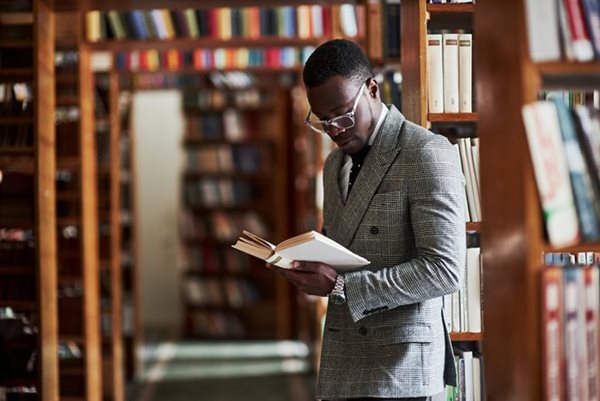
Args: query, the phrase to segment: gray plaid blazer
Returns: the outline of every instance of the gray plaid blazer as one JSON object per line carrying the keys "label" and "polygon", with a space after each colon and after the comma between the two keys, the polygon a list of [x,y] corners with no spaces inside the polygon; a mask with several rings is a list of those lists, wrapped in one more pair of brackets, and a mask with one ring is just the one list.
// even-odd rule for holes
{"label": "gray plaid blazer", "polygon": [[324,232],[329,237],[372,262],[361,270],[345,273],[347,301],[344,305],[329,304],[324,329],[317,395],[319,399],[334,399],[360,397],[400,398],[430,396],[443,390],[445,384],[455,384],[456,374],[451,345],[442,313],[442,296],[460,289],[465,260],[466,245],[465,222],[465,181],[454,149],[448,140],[406,120],[392,105],[345,203],[338,182],[338,174],[343,162],[343,152],[338,148],[328,156],[324,169]]}

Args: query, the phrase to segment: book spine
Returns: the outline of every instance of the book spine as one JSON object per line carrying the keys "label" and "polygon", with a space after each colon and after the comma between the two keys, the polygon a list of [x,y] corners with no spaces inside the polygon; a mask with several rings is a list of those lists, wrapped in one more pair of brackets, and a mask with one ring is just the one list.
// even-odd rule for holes
{"label": "book spine", "polygon": [[459,113],[459,87],[458,40],[458,34],[452,33],[442,33],[443,43],[443,50],[444,98],[444,111],[447,113]]}
{"label": "book spine", "polygon": [[443,65],[442,42],[442,34],[427,34],[427,51],[428,103],[430,113],[444,113],[444,80]]}
{"label": "book spine", "polygon": [[472,112],[472,47],[472,34],[460,34],[459,37],[459,111],[462,113],[468,113]]}

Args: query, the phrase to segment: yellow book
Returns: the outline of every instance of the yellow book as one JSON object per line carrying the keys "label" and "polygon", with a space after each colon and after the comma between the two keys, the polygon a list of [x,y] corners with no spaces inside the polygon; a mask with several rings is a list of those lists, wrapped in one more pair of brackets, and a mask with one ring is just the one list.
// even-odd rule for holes
{"label": "yellow book", "polygon": [[306,5],[302,5],[297,7],[297,27],[298,37],[302,39],[306,39],[310,38],[311,34],[311,10],[310,6]]}
{"label": "yellow book", "polygon": [[235,66],[236,68],[243,69],[247,68],[249,64],[249,49],[245,47],[241,47],[236,49]]}
{"label": "yellow book", "polygon": [[232,35],[232,23],[231,8],[227,7],[223,7],[218,10],[218,19],[217,17],[218,24],[218,28],[217,30],[219,39],[226,40],[231,39]]}
{"label": "yellow book", "polygon": [[166,31],[166,38],[168,39],[172,39],[176,37],[176,31],[175,31],[173,23],[169,10],[165,9],[161,9],[161,16],[164,22],[164,26]]}
{"label": "yellow book", "polygon": [[331,239],[313,230],[304,233],[290,238],[276,245],[250,232],[243,230],[236,243],[232,247],[243,252],[256,257],[274,265],[284,268],[291,268],[293,261],[309,261],[326,263],[332,266],[338,271],[347,271],[370,264],[368,260],[354,253]]}
{"label": "yellow book", "polygon": [[96,10],[92,11],[86,12],[86,37],[89,42],[97,42],[103,39],[101,33],[101,12]]}
{"label": "yellow book", "polygon": [[149,70],[152,71],[156,71],[160,69],[160,63],[158,50],[154,49],[149,49],[146,54],[147,60],[147,65]]}

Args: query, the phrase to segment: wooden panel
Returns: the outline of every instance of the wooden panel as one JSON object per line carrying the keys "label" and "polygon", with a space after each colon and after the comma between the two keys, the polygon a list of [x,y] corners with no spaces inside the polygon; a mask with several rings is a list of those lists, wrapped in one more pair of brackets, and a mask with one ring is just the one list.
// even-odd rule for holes
{"label": "wooden panel", "polygon": [[430,122],[475,122],[479,119],[478,113],[430,113],[426,116]]}
{"label": "wooden panel", "polygon": [[401,20],[402,40],[401,52],[403,83],[402,98],[402,112],[408,120],[423,126],[427,125],[427,109],[426,96],[427,92],[426,79],[426,1],[416,0],[404,0],[402,4]]}
{"label": "wooden panel", "polygon": [[[475,14],[475,33],[478,43],[475,49],[475,75],[477,79],[477,108],[480,116],[478,128],[481,135],[481,185],[483,222],[481,230],[485,271],[483,278],[484,326],[487,334],[484,348],[486,362],[485,377],[488,401],[541,401],[540,344],[538,270],[542,236],[539,209],[525,134],[521,117],[521,105],[534,97],[537,79],[524,61],[526,39],[524,27],[522,0],[507,0],[502,2],[478,2]],[[501,36],[492,27],[508,26]]]}
{"label": "wooden panel", "polygon": [[99,266],[97,198],[97,162],[95,136],[93,120],[94,116],[94,104],[93,79],[90,64],[90,50],[82,44],[79,48],[80,102],[80,141],[81,175],[82,246],[83,264],[84,313],[85,361],[86,401],[101,401],[102,397],[101,374],[102,368],[101,352],[100,319]]}
{"label": "wooden panel", "polygon": [[110,235],[111,241],[110,245],[111,295],[111,309],[112,367],[113,401],[123,401],[125,393],[124,374],[123,337],[122,322],[123,318],[122,313],[123,299],[122,295],[121,234],[121,173],[120,135],[119,112],[119,88],[118,75],[115,71],[111,71],[109,79],[110,142],[110,158],[111,162],[110,171]]}
{"label": "wooden panel", "polygon": [[34,4],[34,39],[35,43],[34,52],[35,75],[36,79],[34,87],[35,112],[36,162],[35,168],[36,184],[36,213],[37,271],[39,318],[39,360],[41,376],[39,392],[41,401],[58,401],[59,396],[58,377],[58,321],[57,288],[56,209],[55,175],[56,163],[54,150],[56,135],[54,120],[55,97],[54,84],[54,16],[46,4],[37,0]]}

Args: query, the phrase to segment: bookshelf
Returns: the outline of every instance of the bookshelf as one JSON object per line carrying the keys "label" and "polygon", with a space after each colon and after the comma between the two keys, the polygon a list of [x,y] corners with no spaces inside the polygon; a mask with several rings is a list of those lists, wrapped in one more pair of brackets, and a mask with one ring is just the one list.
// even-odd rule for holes
{"label": "bookshelf", "polygon": [[57,81],[56,92],[56,143],[57,177],[56,186],[57,196],[58,300],[60,371],[60,397],[82,397],[89,401],[100,400],[102,396],[102,361],[101,352],[99,251],[96,135],[94,129],[94,97],[93,76],[90,66],[90,52],[80,40],[77,32],[80,27],[78,13],[57,13],[56,52],[57,56],[55,60]]}
{"label": "bookshelf", "polygon": [[[135,142],[130,129],[131,125],[131,104],[132,96],[130,83],[119,74],[113,68],[110,73],[111,77],[111,96],[117,96],[117,106],[111,110],[111,119],[116,117],[119,130],[118,144],[120,163],[119,179],[120,207],[120,242],[122,285],[122,299],[123,303],[122,314],[123,355],[125,366],[125,376],[128,383],[133,381],[141,371],[141,361],[139,350],[142,343],[142,332],[140,312],[139,273],[139,266],[137,254],[136,201],[136,176],[134,158]],[[117,76],[116,87],[114,77]]]}
{"label": "bookshelf", "polygon": [[[456,146],[468,185],[472,188],[469,210],[465,225],[468,247],[463,290],[444,298],[446,323],[450,326],[450,336],[455,348],[473,351],[479,356],[486,345],[481,323],[482,319],[478,306],[473,307],[469,298],[479,299],[481,292],[480,276],[484,274],[479,263],[479,250],[482,242],[487,252],[487,242],[480,238],[482,229],[485,225],[481,221],[480,213],[472,199],[479,196],[474,186],[478,177],[474,175],[477,169],[473,167],[470,184],[467,165],[476,165],[471,146],[471,141],[477,142],[481,131],[479,124],[480,117],[474,101],[470,112],[429,112],[430,98],[428,74],[430,74],[428,33],[439,34],[449,32],[473,33],[475,12],[480,5],[451,3],[443,4],[430,4],[424,0],[402,0],[400,16],[402,33],[401,60],[401,69],[402,73],[401,110],[407,119],[428,128],[438,134],[446,136]],[[440,35],[440,48],[446,36]],[[473,44],[478,39],[473,34]],[[483,302],[475,305],[482,305],[487,303]],[[473,314],[480,315],[474,319]]]}
{"label": "bookshelf", "polygon": [[[186,170],[182,177],[182,198],[184,214],[182,218],[182,266],[185,272],[182,282],[182,297],[185,309],[185,333],[192,337],[217,338],[289,338],[292,320],[287,313],[290,307],[289,285],[263,267],[264,264],[230,248],[242,229],[256,230],[268,238],[285,238],[289,230],[287,216],[287,191],[277,190],[286,187],[288,138],[277,133],[286,131],[286,118],[289,101],[287,91],[270,82],[278,77],[275,73],[263,75],[247,87],[236,89],[227,89],[219,86],[220,80],[211,75],[195,89],[189,87],[184,93],[185,135],[183,145],[187,157]],[[228,79],[226,74],[218,76]]]}
{"label": "bookshelf", "polygon": [[94,72],[94,86],[95,102],[94,106],[97,159],[98,167],[98,187],[100,262],[101,314],[103,374],[103,398],[107,400],[122,401],[124,397],[124,368],[122,323],[123,319],[122,302],[121,235],[120,185],[121,169],[119,138],[118,97],[118,75],[113,71]]}
{"label": "bookshelf", "polygon": [[[478,4],[475,22],[478,42],[476,72],[478,79],[478,96],[479,126],[485,136],[482,148],[482,205],[486,218],[482,231],[482,239],[485,243],[484,261],[486,272],[484,280],[485,325],[487,333],[503,333],[485,337],[486,383],[489,400],[543,400],[543,350],[541,340],[541,306],[540,275],[542,268],[540,257],[544,251],[576,252],[582,250],[599,252],[600,245],[596,243],[572,246],[565,249],[554,249],[548,245],[544,235],[542,214],[521,112],[522,106],[537,99],[539,91],[546,88],[544,84],[550,76],[564,89],[585,87],[597,90],[600,67],[597,61],[583,64],[560,62],[536,64],[530,60],[527,51],[527,36],[523,1],[510,1],[502,4]],[[499,37],[489,26],[512,26],[509,34]],[[496,96],[503,96],[502,114],[498,110],[493,100]],[[505,154],[512,154],[509,164]],[[495,149],[504,149],[500,155]],[[577,80],[583,74],[587,77]]]}
{"label": "bookshelf", "polygon": [[[54,142],[55,136],[53,111],[55,102],[54,89],[54,16],[48,5],[40,0],[12,5],[4,4],[0,7],[0,53],[3,61],[0,65],[0,81],[5,89],[0,124],[3,144],[0,148],[0,170],[2,174],[0,185],[0,206],[2,237],[0,241],[1,266],[0,277],[0,308],[3,312],[0,322],[3,326],[0,342],[3,354],[0,358],[0,386],[9,396],[40,400],[56,400],[58,396],[57,313],[56,215],[55,168]],[[19,84],[18,97],[15,92],[15,84]],[[23,290],[16,292],[10,289],[19,288]],[[8,308],[16,315],[12,318]],[[14,335],[8,335],[12,327]],[[28,335],[24,329],[32,330]]]}

